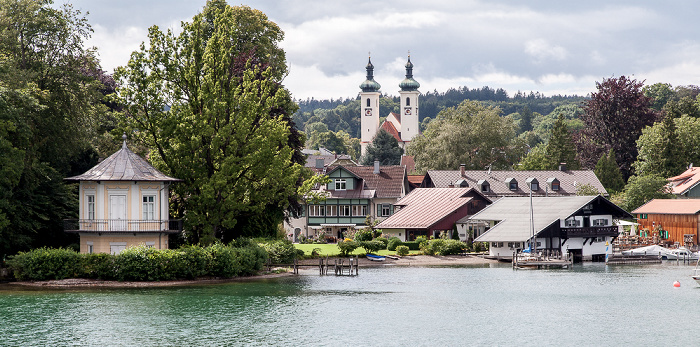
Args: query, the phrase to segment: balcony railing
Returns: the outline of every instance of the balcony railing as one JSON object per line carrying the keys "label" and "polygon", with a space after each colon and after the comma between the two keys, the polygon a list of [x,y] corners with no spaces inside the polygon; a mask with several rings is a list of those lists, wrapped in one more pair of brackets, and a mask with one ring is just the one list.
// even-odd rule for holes
{"label": "balcony railing", "polygon": [[562,237],[568,238],[575,237],[588,237],[611,236],[617,236],[619,233],[617,226],[608,226],[606,227],[581,227],[561,228],[562,233]]}
{"label": "balcony railing", "polygon": [[151,233],[155,232],[162,233],[176,233],[182,231],[183,227],[182,220],[135,220],[113,219],[90,220],[90,219],[70,219],[64,221],[64,231],[76,233],[78,232],[85,233]]}

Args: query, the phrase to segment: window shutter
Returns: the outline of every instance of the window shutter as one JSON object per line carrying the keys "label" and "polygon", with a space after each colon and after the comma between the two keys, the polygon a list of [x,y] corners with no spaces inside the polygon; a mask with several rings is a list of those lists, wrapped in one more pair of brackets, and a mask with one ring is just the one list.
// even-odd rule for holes
{"label": "window shutter", "polygon": [[374,216],[378,217],[381,216],[382,209],[382,205],[381,204],[377,204],[376,206],[377,210],[376,208],[376,215]]}
{"label": "window shutter", "polygon": [[389,215],[393,215],[394,211],[394,206],[392,205],[390,205],[389,210]]}

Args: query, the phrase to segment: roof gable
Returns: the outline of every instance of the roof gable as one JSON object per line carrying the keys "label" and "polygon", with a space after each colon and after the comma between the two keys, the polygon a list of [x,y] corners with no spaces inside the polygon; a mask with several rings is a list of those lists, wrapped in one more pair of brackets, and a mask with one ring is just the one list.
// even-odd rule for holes
{"label": "roof gable", "polygon": [[700,199],[653,199],[642,206],[633,211],[632,213],[639,214],[696,214],[700,213]]}
{"label": "roof gable", "polygon": [[384,121],[381,126],[381,129],[383,129],[393,136],[399,143],[403,142],[400,136],[400,133],[392,123],[388,121]]}
{"label": "roof gable", "polygon": [[474,197],[469,193],[474,190],[471,188],[417,188],[400,200],[395,203],[396,206],[402,206],[400,210],[376,226],[378,228],[400,229],[409,228],[428,228],[437,223],[456,210],[470,202]]}
{"label": "roof gable", "polygon": [[364,182],[366,189],[375,190],[377,198],[400,198],[405,194],[407,186],[406,171],[404,166],[393,165],[391,166],[380,166],[380,170],[379,174],[374,174],[374,166],[362,166],[344,167],[344,169],[351,172],[357,177],[361,178]]}

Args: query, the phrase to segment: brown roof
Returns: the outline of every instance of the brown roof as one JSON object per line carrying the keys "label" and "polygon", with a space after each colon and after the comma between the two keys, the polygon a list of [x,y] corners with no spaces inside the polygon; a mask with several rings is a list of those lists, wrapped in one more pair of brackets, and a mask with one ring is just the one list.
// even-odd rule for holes
{"label": "brown roof", "polygon": [[671,191],[673,194],[680,195],[687,193],[687,191],[691,189],[700,183],[700,167],[691,167],[681,174],[677,176],[669,178],[668,181],[670,181],[671,187]]}
{"label": "brown roof", "polygon": [[[562,196],[575,195],[577,186],[584,184],[589,184],[596,188],[600,194],[607,195],[607,191],[592,170],[574,170],[562,171],[558,170],[540,171],[494,171],[476,170],[466,171],[463,177],[458,170],[428,170],[424,183],[432,182],[432,187],[439,188],[447,187],[452,184],[457,185],[458,180],[465,180],[469,187],[479,188],[477,183],[483,179],[490,184],[490,191],[482,193],[488,197],[501,196],[520,196],[529,195],[529,189],[526,181],[530,178],[536,178],[539,183],[539,190],[532,193],[536,196]],[[555,177],[560,183],[560,190],[554,191],[548,188],[547,181]],[[512,192],[504,181],[513,177],[518,183],[518,189]]]}
{"label": "brown roof", "polygon": [[638,214],[696,214],[700,212],[700,199],[653,199],[635,210],[631,213]]}
{"label": "brown roof", "polygon": [[80,175],[67,178],[64,180],[79,181],[150,181],[168,182],[182,181],[179,179],[170,177],[162,173],[151,165],[145,160],[127,148],[125,138],[121,149],[86,172]]}
{"label": "brown roof", "polygon": [[343,166],[343,168],[359,177],[363,179],[366,189],[376,190],[376,198],[397,198],[402,197],[405,192],[406,172],[404,166],[392,165],[394,166],[380,166],[380,174],[373,174],[374,166]]}
{"label": "brown roof", "polygon": [[399,143],[402,142],[400,135],[400,134],[396,128],[393,124],[393,123],[386,121],[384,121],[381,126],[382,130],[383,129],[393,136]]}
{"label": "brown roof", "polygon": [[402,155],[400,165],[402,165],[406,166],[406,170],[409,175],[415,171],[415,164],[414,157],[409,155]]}
{"label": "brown roof", "polygon": [[396,206],[403,206],[400,210],[379,224],[377,228],[401,229],[410,228],[428,228],[435,224],[454,211],[468,203],[473,198],[468,194],[473,188],[416,188],[410,193],[395,203]]}

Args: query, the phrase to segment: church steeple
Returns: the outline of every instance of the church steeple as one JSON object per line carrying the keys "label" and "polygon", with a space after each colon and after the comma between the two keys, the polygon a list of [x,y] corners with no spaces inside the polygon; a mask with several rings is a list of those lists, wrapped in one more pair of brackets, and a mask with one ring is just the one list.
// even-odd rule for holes
{"label": "church steeple", "polygon": [[399,85],[402,91],[415,91],[421,86],[413,77],[412,71],[413,69],[413,65],[410,59],[410,53],[408,56],[408,61],[405,66],[406,68],[406,73],[405,78]]}
{"label": "church steeple", "polygon": [[401,89],[399,90],[402,114],[401,112],[401,138],[404,143],[410,142],[413,138],[419,134],[419,107],[418,103],[419,95],[418,89],[420,85],[413,77],[413,64],[410,59],[410,53],[409,51],[408,60],[405,66],[406,68],[406,77],[399,85]]}
{"label": "church steeple", "polygon": [[371,61],[371,57],[369,57],[366,67],[367,74],[366,79],[360,86],[361,90],[364,92],[378,92],[381,87],[381,85],[373,79],[373,71],[374,67]]}

